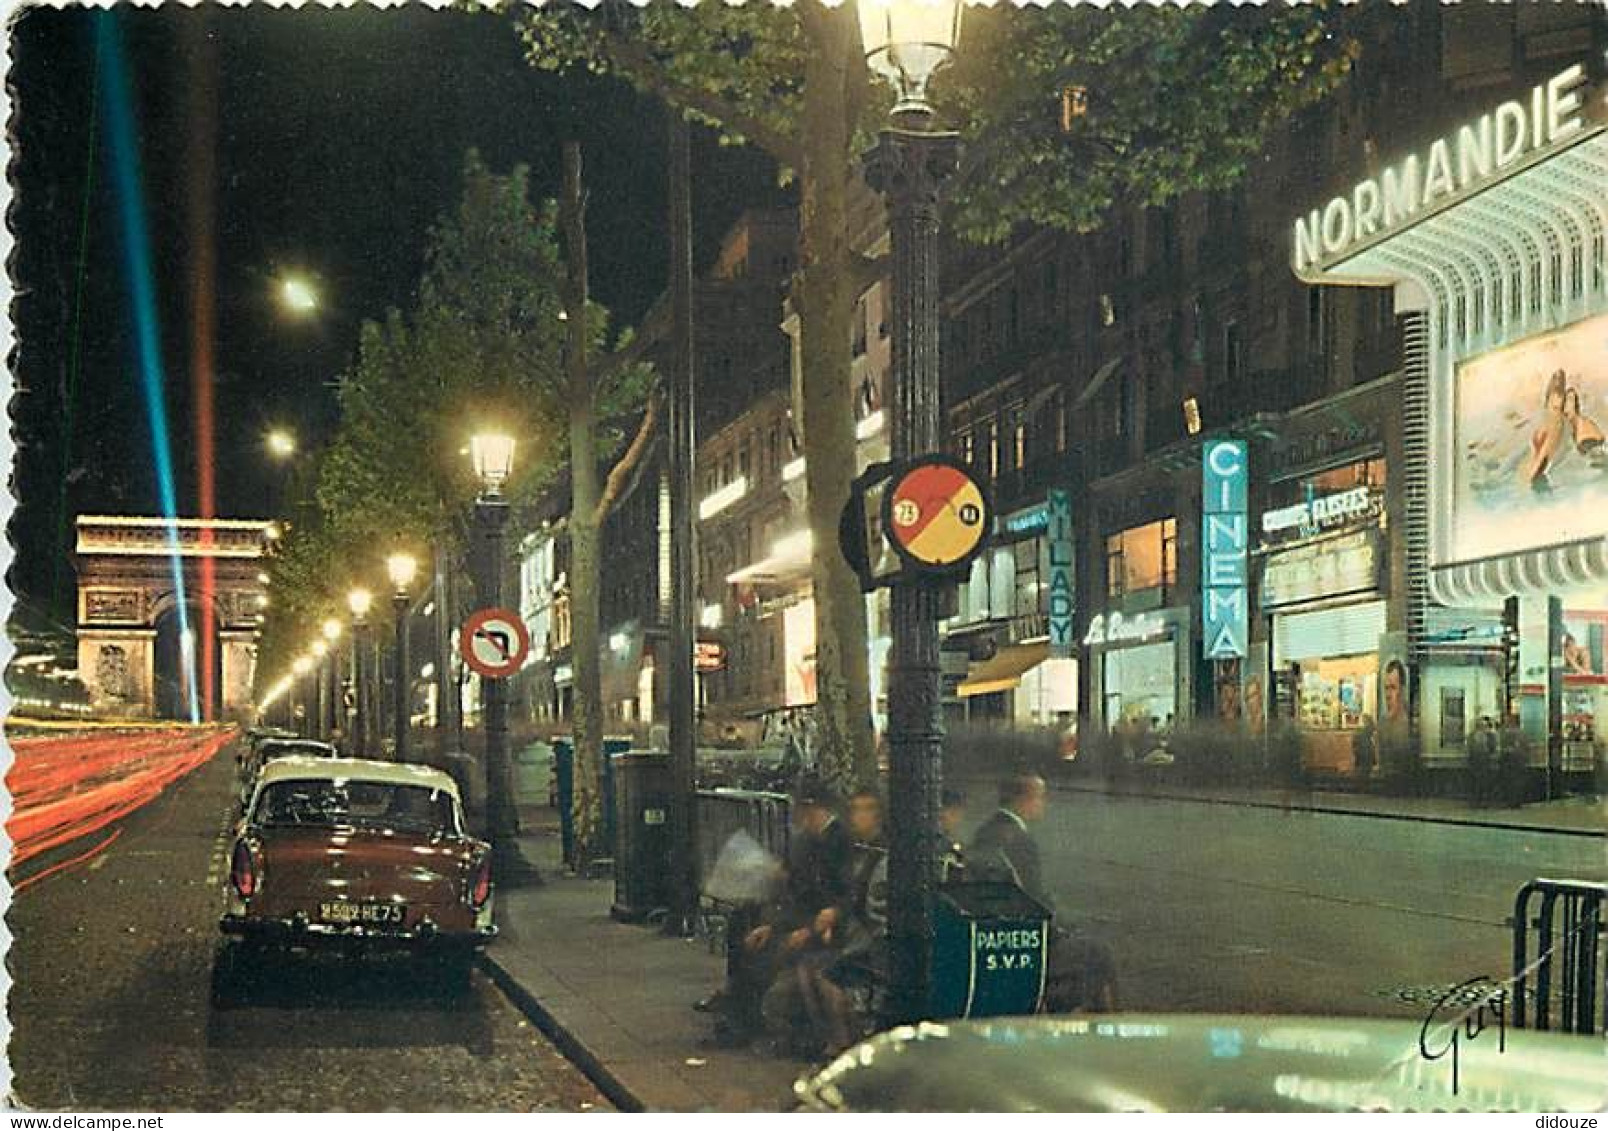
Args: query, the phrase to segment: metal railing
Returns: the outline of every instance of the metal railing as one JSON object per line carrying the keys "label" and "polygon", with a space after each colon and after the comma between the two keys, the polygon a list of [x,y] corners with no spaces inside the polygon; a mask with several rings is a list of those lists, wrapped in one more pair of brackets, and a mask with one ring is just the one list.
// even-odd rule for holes
{"label": "metal railing", "polygon": [[[1513,1022],[1515,1027],[1589,1034],[1608,1030],[1608,979],[1604,966],[1605,949],[1601,944],[1604,905],[1608,900],[1608,884],[1538,879],[1524,885],[1516,897],[1513,918]],[[1533,1023],[1528,1014],[1532,978],[1534,1005]],[[1529,956],[1531,932],[1535,935],[1534,959]],[[1532,918],[1531,903],[1539,896],[1539,902]]]}

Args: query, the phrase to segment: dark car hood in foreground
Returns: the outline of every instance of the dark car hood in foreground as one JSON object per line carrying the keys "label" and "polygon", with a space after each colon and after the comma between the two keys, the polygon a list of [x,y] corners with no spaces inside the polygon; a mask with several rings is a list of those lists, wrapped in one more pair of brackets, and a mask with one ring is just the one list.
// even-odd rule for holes
{"label": "dark car hood in foreground", "polygon": [[1598,1111],[1608,1099],[1608,1056],[1602,1039],[1511,1029],[1500,1035],[1493,1015],[1475,1038],[1460,1029],[1457,1094],[1452,1090],[1451,1030],[1410,1021],[1289,1017],[1118,1014],[1084,1018],[1010,1018],[926,1025],[889,1031],[852,1048],[825,1070],[794,1085],[805,1109],[840,1111],[1158,1112],[1391,1111]]}

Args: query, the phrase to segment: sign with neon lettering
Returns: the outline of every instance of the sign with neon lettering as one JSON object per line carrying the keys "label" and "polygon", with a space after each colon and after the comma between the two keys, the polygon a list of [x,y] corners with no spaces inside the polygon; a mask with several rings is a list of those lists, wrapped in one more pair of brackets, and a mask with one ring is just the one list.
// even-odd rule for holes
{"label": "sign with neon lettering", "polygon": [[1168,622],[1162,617],[1147,613],[1126,616],[1119,611],[1108,614],[1097,614],[1093,617],[1082,643],[1091,646],[1145,641],[1163,635],[1168,630]]}
{"label": "sign with neon lettering", "polygon": [[1075,654],[1075,580],[1073,572],[1073,537],[1071,496],[1067,490],[1052,489],[1048,494],[1044,509],[1047,516],[1046,540],[1047,562],[1049,655],[1056,658],[1072,658]]}
{"label": "sign with neon lettering", "polygon": [[1202,615],[1204,656],[1209,659],[1244,658],[1248,639],[1248,450],[1244,441],[1232,439],[1209,440],[1203,450],[1203,500]]}
{"label": "sign with neon lettering", "polygon": [[1584,68],[1576,63],[1531,89],[1527,101],[1507,100],[1483,116],[1432,142],[1422,154],[1413,154],[1354,186],[1350,194],[1337,196],[1294,222],[1292,261],[1297,274],[1349,252],[1356,244],[1407,223],[1448,198],[1471,189],[1523,160],[1527,155],[1579,132],[1584,126],[1581,112],[1586,103],[1579,89],[1587,81]]}

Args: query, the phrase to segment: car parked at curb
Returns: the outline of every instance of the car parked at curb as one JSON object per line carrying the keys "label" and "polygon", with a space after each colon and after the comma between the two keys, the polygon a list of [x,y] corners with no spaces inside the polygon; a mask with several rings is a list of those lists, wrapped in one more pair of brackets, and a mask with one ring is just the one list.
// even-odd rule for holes
{"label": "car parked at curb", "polygon": [[319,740],[277,734],[262,737],[252,742],[249,749],[243,751],[238,760],[238,797],[243,813],[251,798],[257,779],[265,765],[280,758],[292,757],[337,758],[341,754],[333,744]]}
{"label": "car parked at curb", "polygon": [[405,952],[439,963],[449,983],[464,985],[476,951],[493,937],[491,845],[467,833],[459,791],[449,775],[429,767],[354,759],[290,756],[267,762],[256,782],[231,855],[220,929],[229,940],[219,952],[214,979],[214,1000],[226,1005],[269,952],[335,951],[360,957],[382,952]]}

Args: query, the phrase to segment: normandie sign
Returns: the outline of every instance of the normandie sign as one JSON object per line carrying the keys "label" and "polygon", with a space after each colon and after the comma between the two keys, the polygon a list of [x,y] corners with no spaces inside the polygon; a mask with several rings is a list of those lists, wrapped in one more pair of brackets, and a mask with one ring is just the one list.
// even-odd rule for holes
{"label": "normandie sign", "polygon": [[1343,256],[1359,244],[1409,222],[1443,202],[1522,162],[1526,156],[1575,134],[1583,128],[1585,69],[1577,63],[1531,89],[1527,102],[1509,99],[1476,120],[1433,142],[1424,153],[1411,155],[1374,177],[1359,182],[1348,195],[1337,196],[1294,222],[1293,263],[1297,273]]}

